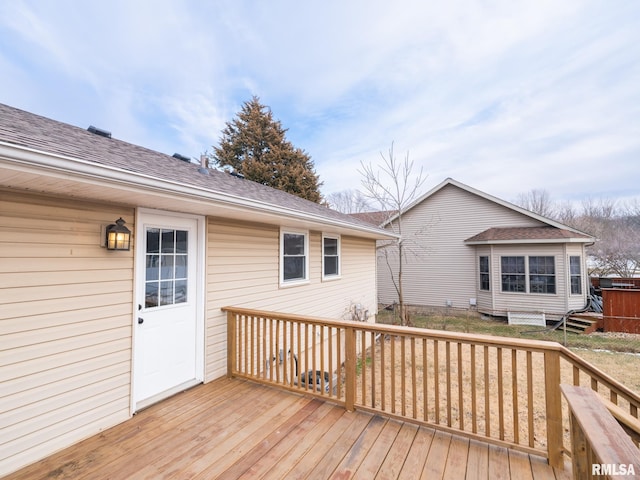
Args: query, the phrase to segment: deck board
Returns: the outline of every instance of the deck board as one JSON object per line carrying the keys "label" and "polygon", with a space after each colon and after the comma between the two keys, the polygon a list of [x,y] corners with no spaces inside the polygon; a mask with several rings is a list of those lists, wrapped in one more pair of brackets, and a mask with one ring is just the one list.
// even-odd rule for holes
{"label": "deck board", "polygon": [[524,478],[538,480],[570,478],[570,470],[553,470],[543,459],[383,416],[362,412],[349,412],[334,404],[241,380],[220,379],[194,388],[148,408],[127,421],[8,476],[5,480],[44,479],[175,479],[189,478],[248,479],[288,479],[305,478],[341,480],[363,478],[405,479],[426,478],[509,479]]}

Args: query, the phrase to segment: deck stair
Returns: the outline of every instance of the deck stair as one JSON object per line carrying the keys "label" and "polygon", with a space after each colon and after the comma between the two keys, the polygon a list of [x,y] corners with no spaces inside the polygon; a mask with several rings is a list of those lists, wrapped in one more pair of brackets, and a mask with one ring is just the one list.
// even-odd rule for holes
{"label": "deck stair", "polygon": [[567,318],[566,327],[567,332],[579,334],[587,334],[595,332],[602,319],[602,314],[590,312],[585,313],[576,313],[571,315]]}

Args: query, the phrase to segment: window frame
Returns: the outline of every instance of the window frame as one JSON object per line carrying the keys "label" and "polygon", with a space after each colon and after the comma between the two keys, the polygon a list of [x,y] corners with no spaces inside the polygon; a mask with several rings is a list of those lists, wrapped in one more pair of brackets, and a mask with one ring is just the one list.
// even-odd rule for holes
{"label": "window frame", "polygon": [[[568,265],[569,263],[569,281],[570,295],[583,295],[582,265],[582,255],[570,255]],[[578,274],[573,273],[573,269],[572,260],[577,259]],[[577,278],[577,290],[579,291],[574,291],[574,279]]]}
{"label": "window frame", "polygon": [[[500,271],[501,293],[509,293],[524,294],[528,293],[527,284],[527,257],[524,255],[500,255]],[[521,258],[523,265],[523,272],[511,272],[505,273],[504,268],[504,261],[508,258]],[[522,277],[523,283],[522,282],[523,290],[517,290],[505,289],[505,277]],[[517,282],[513,284],[517,286],[521,283]],[[509,286],[511,283],[509,281]]]}
{"label": "window frame", "polygon": [[[479,255],[478,259],[479,259],[478,267],[479,269],[479,291],[491,291],[491,282],[490,269],[491,271],[490,262],[490,255]],[[483,259],[486,259],[486,271],[483,270]],[[486,288],[483,288],[483,286],[486,282]]]}
{"label": "window frame", "polygon": [[[529,294],[553,295],[557,295],[557,284],[556,261],[555,255],[530,255],[527,259],[527,271],[529,286]],[[537,271],[532,274],[531,262],[532,258],[539,259],[551,259],[552,273],[547,273],[546,269],[549,265],[545,263],[544,265],[536,265],[537,268],[542,267],[543,272]],[[544,279],[543,286],[545,291],[533,291],[532,285],[538,285],[538,281],[534,282],[532,277],[536,277],[540,279]],[[550,286],[553,286],[553,291],[548,291]],[[550,277],[553,281],[549,282]],[[540,287],[536,286],[536,290]]]}
{"label": "window frame", "polygon": [[[309,232],[305,230],[281,229],[280,234],[280,241],[279,264],[280,268],[279,279],[280,286],[295,286],[309,283]],[[285,279],[285,258],[295,258],[297,257],[303,257],[304,276],[299,278]],[[290,235],[302,236],[304,239],[303,241],[304,251],[303,255],[285,255],[285,236]]]}
{"label": "window frame", "polygon": [[[341,236],[332,234],[323,234],[321,240],[322,268],[322,277],[323,281],[328,281],[340,279],[342,276],[342,270],[341,261],[342,257],[341,252]],[[333,274],[327,274],[325,269],[326,265],[326,257],[337,258],[337,273]],[[336,245],[337,251],[336,255],[327,255],[325,252],[325,239],[336,240]]]}
{"label": "window frame", "polygon": [[[501,293],[511,294],[544,295],[558,295],[558,279],[556,255],[500,255],[500,271]],[[552,259],[553,263],[552,267],[553,273],[542,273],[538,272],[532,273],[531,262],[531,258],[547,258]],[[504,267],[503,260],[506,258],[520,258],[524,259],[524,273],[504,273]],[[505,284],[505,276],[516,276],[524,278],[524,288],[522,291],[512,290],[507,290],[504,288]],[[546,289],[549,285],[553,285],[553,291],[532,291],[532,285],[536,283],[532,281],[532,277],[553,278],[553,282],[543,282]]]}

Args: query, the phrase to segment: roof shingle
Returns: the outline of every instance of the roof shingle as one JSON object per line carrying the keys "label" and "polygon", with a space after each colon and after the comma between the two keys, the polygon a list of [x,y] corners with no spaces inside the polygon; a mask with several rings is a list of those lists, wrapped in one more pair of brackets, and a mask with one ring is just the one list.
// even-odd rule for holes
{"label": "roof shingle", "polygon": [[155,151],[114,138],[100,136],[83,129],[2,104],[0,104],[0,141],[46,153],[58,155],[128,171],[166,181],[171,181],[203,189],[210,192],[219,193],[264,203],[326,218],[359,227],[366,226],[370,228],[371,224],[279,190],[215,170],[209,170],[209,176],[198,172],[200,165],[183,161],[166,154]]}

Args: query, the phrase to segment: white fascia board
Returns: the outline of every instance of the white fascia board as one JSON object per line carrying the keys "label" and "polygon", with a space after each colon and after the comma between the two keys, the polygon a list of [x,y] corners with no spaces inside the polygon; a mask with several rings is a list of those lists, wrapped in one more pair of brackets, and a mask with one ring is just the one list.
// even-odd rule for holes
{"label": "white fascia board", "polygon": [[463,242],[467,245],[510,245],[533,244],[554,244],[577,243],[581,243],[588,244],[593,242],[593,239],[579,238],[563,238],[559,239],[534,239],[512,240],[491,240],[469,241]]}
{"label": "white fascia board", "polygon": [[355,231],[380,239],[396,239],[396,235],[374,227],[360,226],[334,220],[284,207],[225,193],[217,192],[203,188],[169,180],[164,180],[136,172],[66,156],[48,153],[28,148],[0,142],[0,163],[4,157],[9,164],[17,164],[27,168],[36,169],[67,178],[71,176],[98,184],[104,184],[116,187],[127,187],[144,190],[158,194],[169,194],[200,201],[214,202],[247,210],[267,213],[310,222],[315,224]]}

